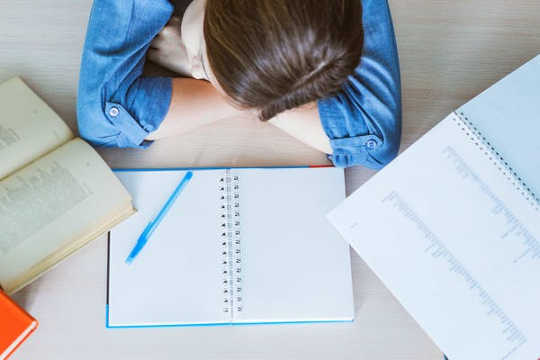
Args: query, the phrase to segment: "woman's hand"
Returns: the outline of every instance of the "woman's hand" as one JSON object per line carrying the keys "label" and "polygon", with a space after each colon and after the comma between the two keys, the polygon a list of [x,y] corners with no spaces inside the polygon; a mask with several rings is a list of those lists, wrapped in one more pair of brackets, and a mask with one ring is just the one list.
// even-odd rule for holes
{"label": "woman's hand", "polygon": [[185,77],[192,77],[191,71],[192,67],[191,63],[189,60],[187,52],[181,36],[181,20],[174,15],[169,22],[155,38],[152,42],[149,50],[147,56],[149,60],[158,64]]}

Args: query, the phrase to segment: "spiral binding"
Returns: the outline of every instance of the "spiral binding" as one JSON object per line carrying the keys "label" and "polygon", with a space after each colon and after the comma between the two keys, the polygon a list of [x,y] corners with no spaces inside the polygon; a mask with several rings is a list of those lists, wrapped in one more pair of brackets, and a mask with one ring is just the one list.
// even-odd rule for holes
{"label": "spiral binding", "polygon": [[234,312],[241,312],[243,309],[243,293],[241,237],[240,218],[240,185],[239,176],[231,174],[231,170],[227,169],[224,176],[220,177],[218,185],[220,200],[219,222],[222,262],[223,286],[223,313],[229,313],[232,319]]}
{"label": "spiral binding", "polygon": [[538,197],[514,170],[497,150],[493,146],[480,131],[468,118],[463,112],[453,112],[457,116],[451,117],[458,126],[477,146],[484,154],[499,170],[524,198],[536,211],[540,211],[540,197]]}

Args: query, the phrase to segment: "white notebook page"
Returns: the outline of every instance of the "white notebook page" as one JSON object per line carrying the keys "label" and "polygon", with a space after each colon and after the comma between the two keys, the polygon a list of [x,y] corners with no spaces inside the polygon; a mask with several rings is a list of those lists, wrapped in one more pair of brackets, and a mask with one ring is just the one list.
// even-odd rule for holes
{"label": "white notebook page", "polygon": [[493,163],[489,156],[468,137],[455,115],[451,115],[353,194],[341,205],[329,214],[329,218],[343,236],[378,275],[404,306],[447,355],[453,360],[487,359],[534,360],[540,357],[540,326],[538,314],[540,299],[540,212]]}
{"label": "white notebook page", "polygon": [[311,169],[295,169],[262,169],[234,170],[232,174],[238,174],[240,179],[240,198],[242,227],[243,275],[242,279],[246,291],[243,300],[243,311],[235,314],[235,322],[267,322],[352,320],[354,311],[349,246],[325,218],[326,213],[341,202],[345,196],[344,170],[331,168]]}
{"label": "white notebook page", "polygon": [[145,247],[130,265],[125,264],[125,260],[145,227],[157,214],[185,174],[185,171],[150,171],[118,172],[118,177],[134,198],[134,206],[139,210],[136,214],[112,230],[110,237],[109,274],[109,326],[222,323],[229,322],[229,317],[222,312],[221,256],[221,249],[217,237],[218,179],[223,170],[196,171],[193,177],[156,230]]}

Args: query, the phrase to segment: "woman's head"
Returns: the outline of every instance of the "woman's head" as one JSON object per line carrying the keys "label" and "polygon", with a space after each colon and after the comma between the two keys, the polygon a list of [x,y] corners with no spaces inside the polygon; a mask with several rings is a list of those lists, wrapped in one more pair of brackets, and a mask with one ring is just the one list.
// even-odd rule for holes
{"label": "woman's head", "polygon": [[359,64],[363,43],[361,0],[205,0],[196,0],[204,10],[204,38],[201,64],[206,66],[209,79],[240,107],[259,109],[262,120],[267,120],[281,112],[335,94]]}
{"label": "woman's head", "polygon": [[225,93],[241,106],[259,109],[261,118],[267,120],[281,112],[336,93],[359,64],[363,42],[361,0],[207,0],[204,23],[204,33],[208,62],[215,78]]}

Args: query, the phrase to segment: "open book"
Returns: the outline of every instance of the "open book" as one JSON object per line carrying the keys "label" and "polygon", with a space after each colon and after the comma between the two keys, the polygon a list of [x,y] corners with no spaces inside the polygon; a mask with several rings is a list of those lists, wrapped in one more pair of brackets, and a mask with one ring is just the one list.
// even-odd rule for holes
{"label": "open book", "polygon": [[450,115],[329,214],[329,219],[451,360],[487,359],[494,360],[537,360],[540,356],[540,141],[540,55]]}
{"label": "open book", "polygon": [[0,286],[9,294],[18,290],[91,240],[99,236],[134,212],[130,196],[106,164],[90,145],[75,137],[65,123],[17,77],[0,85]]}

